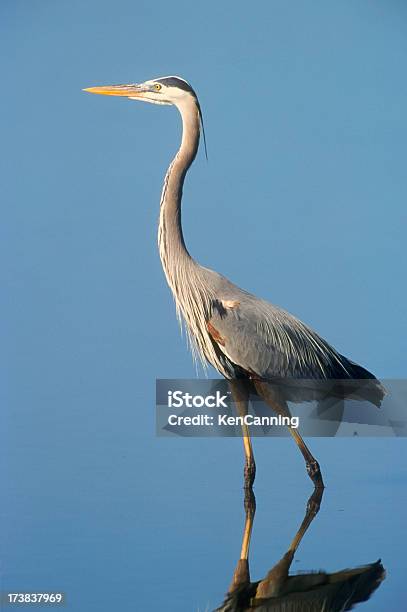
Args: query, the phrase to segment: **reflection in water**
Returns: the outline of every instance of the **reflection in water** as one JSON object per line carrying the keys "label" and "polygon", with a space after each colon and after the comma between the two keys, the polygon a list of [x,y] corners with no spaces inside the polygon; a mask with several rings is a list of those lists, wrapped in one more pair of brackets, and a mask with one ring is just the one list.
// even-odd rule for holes
{"label": "reflection in water", "polygon": [[368,600],[385,576],[385,572],[380,560],[364,566],[331,573],[320,571],[289,575],[289,570],[300,542],[317,513],[322,499],[323,489],[315,489],[308,502],[304,519],[284,556],[273,566],[262,580],[251,583],[248,558],[249,547],[255,512],[255,498],[252,492],[246,492],[245,507],[246,519],[243,533],[241,553],[225,601],[216,611],[220,612],[260,611],[281,612],[338,612],[350,610],[354,604]]}

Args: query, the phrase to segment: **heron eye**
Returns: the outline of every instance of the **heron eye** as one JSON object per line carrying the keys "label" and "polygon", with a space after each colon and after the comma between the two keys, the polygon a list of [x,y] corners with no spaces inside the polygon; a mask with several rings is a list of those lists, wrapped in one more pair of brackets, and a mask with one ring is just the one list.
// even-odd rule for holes
{"label": "heron eye", "polygon": [[162,87],[160,84],[156,83],[154,86],[154,88],[156,91],[160,91]]}

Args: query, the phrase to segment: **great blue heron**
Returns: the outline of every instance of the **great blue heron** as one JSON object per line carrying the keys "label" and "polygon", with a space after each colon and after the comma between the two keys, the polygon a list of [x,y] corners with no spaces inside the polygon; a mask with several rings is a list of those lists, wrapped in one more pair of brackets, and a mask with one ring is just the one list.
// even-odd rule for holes
{"label": "great blue heron", "polygon": [[[175,105],[181,114],[183,127],[181,145],[166,173],[161,199],[158,235],[159,253],[166,278],[174,296],[178,316],[184,320],[194,353],[204,362],[208,362],[225,377],[230,380],[234,399],[240,413],[247,414],[250,391],[256,393],[280,415],[289,416],[287,403],[270,383],[276,379],[371,379],[372,385],[368,399],[379,406],[384,394],[383,387],[370,372],[340,354],[314,331],[289,313],[239,288],[223,276],[198,264],[189,254],[184,241],[181,222],[181,200],[185,176],[197,153],[199,143],[202,115],[197,96],[190,84],[180,77],[169,76],[146,81],[141,84],[128,84],[93,87],[84,90],[92,93],[125,97],[161,105]],[[308,473],[316,487],[324,487],[319,465],[295,428],[289,429],[304,457]],[[248,427],[243,424],[243,436],[245,455],[245,488],[251,489],[255,476],[255,464]]]}

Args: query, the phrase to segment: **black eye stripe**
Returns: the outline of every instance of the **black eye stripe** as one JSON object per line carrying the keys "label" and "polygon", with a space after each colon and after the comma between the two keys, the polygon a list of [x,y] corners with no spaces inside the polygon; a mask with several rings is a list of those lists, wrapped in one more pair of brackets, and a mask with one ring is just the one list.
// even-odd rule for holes
{"label": "black eye stripe", "polygon": [[194,91],[190,85],[184,81],[175,77],[167,77],[162,79],[158,79],[157,82],[170,87],[173,86],[177,87],[181,89],[190,93],[196,97],[196,95]]}

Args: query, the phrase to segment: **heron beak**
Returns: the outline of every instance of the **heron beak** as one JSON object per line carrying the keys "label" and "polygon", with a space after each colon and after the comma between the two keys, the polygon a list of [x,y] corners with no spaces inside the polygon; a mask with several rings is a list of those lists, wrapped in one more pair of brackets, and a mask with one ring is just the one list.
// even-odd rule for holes
{"label": "heron beak", "polygon": [[92,87],[83,89],[84,91],[96,94],[116,96],[129,97],[133,98],[136,97],[142,97],[147,92],[147,88],[145,86],[136,84],[123,84],[121,85],[113,85]]}

